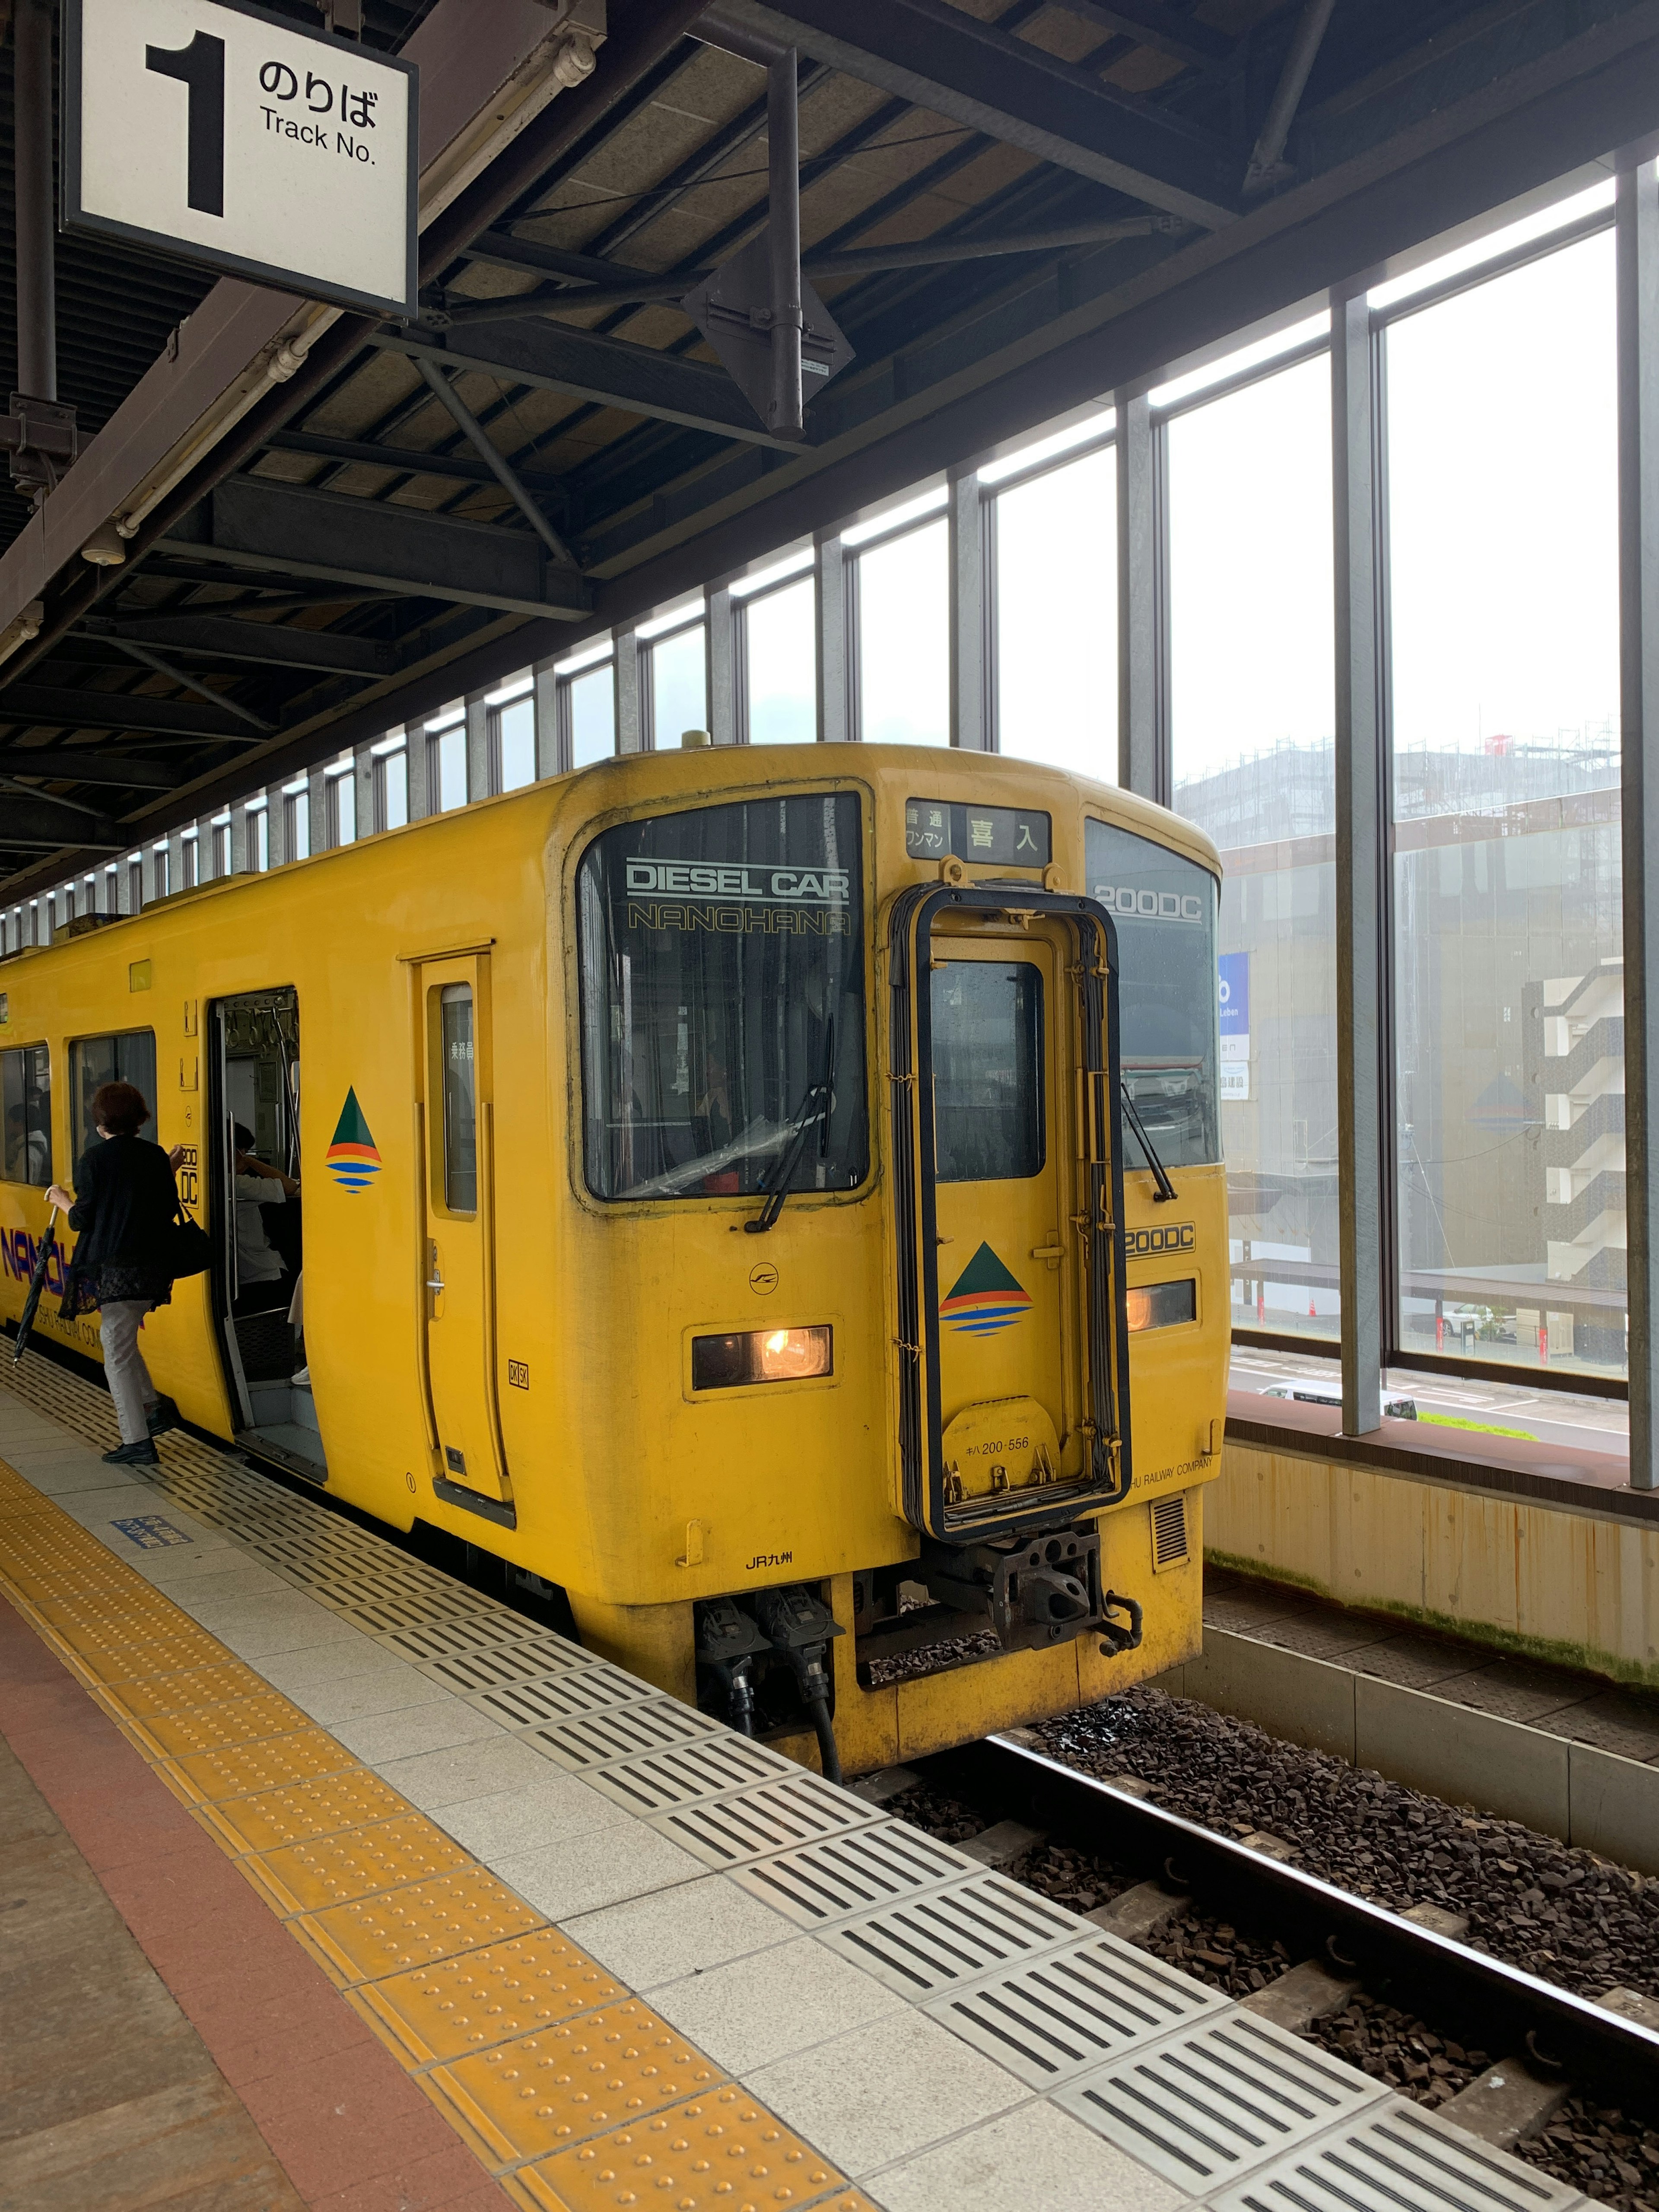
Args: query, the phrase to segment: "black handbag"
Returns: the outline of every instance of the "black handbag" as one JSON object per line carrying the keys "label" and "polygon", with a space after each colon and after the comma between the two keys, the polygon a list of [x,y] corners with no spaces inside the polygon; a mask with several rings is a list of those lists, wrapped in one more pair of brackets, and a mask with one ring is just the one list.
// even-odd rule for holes
{"label": "black handbag", "polygon": [[165,1272],[175,1281],[207,1272],[212,1264],[213,1243],[208,1233],[185,1214],[181,1201],[176,1206],[173,1220],[169,1225]]}

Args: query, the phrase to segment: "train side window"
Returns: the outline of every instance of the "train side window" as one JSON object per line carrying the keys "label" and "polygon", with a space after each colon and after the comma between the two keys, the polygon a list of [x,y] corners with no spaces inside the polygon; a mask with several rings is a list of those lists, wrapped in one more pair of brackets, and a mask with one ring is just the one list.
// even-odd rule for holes
{"label": "train side window", "polygon": [[4,1114],[4,1174],[7,1181],[46,1188],[53,1180],[52,1139],[49,1050],[44,1043],[0,1051],[0,1100]]}
{"label": "train side window", "polygon": [[1043,1087],[1043,999],[1042,975],[1034,963],[950,961],[932,970],[931,1012],[934,1069],[936,1175],[940,1183],[1029,1178],[1041,1171],[1046,1154]]}
{"label": "train side window", "polygon": [[477,1207],[477,1093],[473,995],[470,984],[453,984],[443,987],[441,1001],[441,1028],[443,1069],[443,1158],[446,1208],[453,1213],[476,1213]]}
{"label": "train side window", "polygon": [[[70,1047],[71,1128],[74,1157],[78,1161],[96,1133],[90,1111],[90,1102],[100,1086],[112,1081],[125,1081],[138,1088],[154,1112],[156,1103],[155,1034],[149,1029],[76,1040]],[[148,1133],[155,1134],[153,1122]]]}

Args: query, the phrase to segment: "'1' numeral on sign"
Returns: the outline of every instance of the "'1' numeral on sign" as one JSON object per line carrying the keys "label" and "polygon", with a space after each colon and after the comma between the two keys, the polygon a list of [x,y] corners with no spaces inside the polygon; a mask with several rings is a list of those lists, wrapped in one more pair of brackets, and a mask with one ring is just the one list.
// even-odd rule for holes
{"label": "'1' numeral on sign", "polygon": [[223,40],[198,29],[188,46],[178,50],[146,46],[146,69],[183,82],[187,88],[187,204],[191,210],[222,217],[224,211],[224,110],[225,48]]}

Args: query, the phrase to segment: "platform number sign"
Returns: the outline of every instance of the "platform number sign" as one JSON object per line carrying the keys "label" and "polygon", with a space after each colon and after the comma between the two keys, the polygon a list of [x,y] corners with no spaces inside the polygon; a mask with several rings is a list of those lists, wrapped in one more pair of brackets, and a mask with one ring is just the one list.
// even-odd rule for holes
{"label": "platform number sign", "polygon": [[417,73],[411,64],[233,0],[67,0],[64,46],[64,228],[114,237],[308,297],[390,315],[413,315],[416,276]]}

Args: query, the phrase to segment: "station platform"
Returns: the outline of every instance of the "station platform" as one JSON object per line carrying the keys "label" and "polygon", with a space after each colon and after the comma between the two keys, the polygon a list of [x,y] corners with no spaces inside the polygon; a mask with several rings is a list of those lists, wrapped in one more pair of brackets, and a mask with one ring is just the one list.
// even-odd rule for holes
{"label": "station platform", "polygon": [[0,1865],[14,1947],[0,1964],[6,2091],[0,2101],[0,2201],[12,2212],[147,2207],[461,2212],[495,2206],[848,2212],[1566,2212],[1580,2197],[1092,1924],[671,1699],[403,1552],[349,1518],[187,1435],[161,1440],[161,1467],[142,1474],[101,1465],[115,1429],[103,1392],[29,1356],[0,1379]]}

